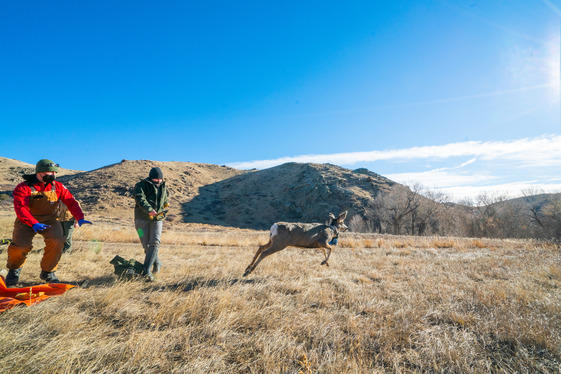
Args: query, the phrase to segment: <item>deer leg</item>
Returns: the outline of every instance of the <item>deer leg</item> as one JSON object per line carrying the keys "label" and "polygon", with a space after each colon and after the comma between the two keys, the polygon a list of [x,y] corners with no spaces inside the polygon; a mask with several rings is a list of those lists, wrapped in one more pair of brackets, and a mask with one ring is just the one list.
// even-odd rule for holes
{"label": "deer leg", "polygon": [[244,277],[250,274],[254,269],[257,264],[256,263],[257,260],[264,250],[269,249],[272,244],[272,238],[270,238],[268,243],[264,245],[260,245],[252,261],[249,266],[245,269],[245,271],[243,275]]}
{"label": "deer leg", "polygon": [[251,273],[256,267],[264,258],[285,248],[286,248],[286,245],[282,245],[273,243],[270,247],[261,252],[260,256],[258,257],[254,263],[247,268],[244,274],[244,276],[245,276]]}
{"label": "deer leg", "polygon": [[322,243],[321,244],[321,248],[323,251],[325,259],[321,264],[321,265],[325,265],[329,266],[328,261],[332,251],[332,247],[326,242]]}

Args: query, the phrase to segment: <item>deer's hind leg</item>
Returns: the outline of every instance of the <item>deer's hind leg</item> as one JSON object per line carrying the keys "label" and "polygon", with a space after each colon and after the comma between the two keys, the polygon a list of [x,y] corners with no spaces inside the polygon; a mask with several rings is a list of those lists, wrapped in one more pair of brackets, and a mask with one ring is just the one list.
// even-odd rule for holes
{"label": "deer's hind leg", "polygon": [[267,249],[271,247],[272,243],[272,237],[270,237],[268,243],[264,245],[260,245],[252,261],[249,266],[245,269],[245,271],[243,275],[244,277],[251,273],[254,269],[257,264],[256,262],[262,253]]}
{"label": "deer's hind leg", "polygon": [[244,276],[252,272],[261,261],[266,257],[277,252],[282,250],[287,247],[287,245],[276,243],[273,238],[271,246],[262,252],[253,265],[250,265],[244,274]]}

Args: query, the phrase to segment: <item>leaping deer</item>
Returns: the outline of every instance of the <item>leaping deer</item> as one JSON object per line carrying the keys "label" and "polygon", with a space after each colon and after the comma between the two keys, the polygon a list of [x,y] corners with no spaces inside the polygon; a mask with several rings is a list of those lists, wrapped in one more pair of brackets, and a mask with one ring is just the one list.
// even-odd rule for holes
{"label": "leaping deer", "polygon": [[264,258],[289,246],[308,248],[321,248],[326,259],[320,264],[329,266],[328,262],[333,246],[337,244],[337,240],[339,233],[349,229],[343,222],[347,215],[347,210],[336,217],[331,213],[329,214],[330,220],[330,225],[311,223],[298,223],[278,222],[272,225],[270,232],[270,237],[268,243],[260,246],[251,263],[246,269],[243,276],[249,275]]}

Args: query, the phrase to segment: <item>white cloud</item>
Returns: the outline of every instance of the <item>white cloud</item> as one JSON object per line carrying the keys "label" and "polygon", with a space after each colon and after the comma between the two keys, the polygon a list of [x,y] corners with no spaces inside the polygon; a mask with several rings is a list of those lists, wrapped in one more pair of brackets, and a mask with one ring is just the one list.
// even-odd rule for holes
{"label": "white cloud", "polygon": [[441,169],[421,172],[405,173],[389,174],[384,176],[390,179],[403,184],[410,185],[414,183],[418,183],[431,188],[450,188],[450,187],[467,185],[477,183],[489,183],[496,179],[495,177],[481,174],[463,174],[451,172]]}
{"label": "white cloud", "polygon": [[522,196],[524,192],[529,190],[547,193],[561,192],[561,179],[557,178],[548,178],[547,184],[539,180],[534,180],[520,181],[505,183],[500,176],[483,173],[479,170],[468,172],[458,172],[458,167],[453,167],[414,173],[401,173],[385,175],[396,182],[411,186],[415,183],[419,183],[424,186],[446,193],[453,201],[457,201],[465,199],[474,199],[479,195],[483,193],[490,193],[504,195],[512,198]]}
{"label": "white cloud", "polygon": [[561,161],[561,135],[551,135],[535,138],[528,138],[506,141],[491,141],[487,142],[473,141],[453,143],[437,146],[426,146],[384,151],[354,152],[318,155],[305,155],[286,157],[276,159],[231,163],[227,166],[242,169],[249,169],[256,168],[261,169],[276,166],[287,162],[314,163],[331,163],[343,166],[351,166],[361,162],[414,160],[427,159],[438,159],[442,160],[454,157],[475,157],[485,160],[495,160],[516,161],[529,166],[538,166],[559,165]]}
{"label": "white cloud", "polygon": [[536,183],[536,181],[524,181],[522,182],[508,183],[485,186],[478,186],[468,185],[444,188],[440,188],[437,190],[444,192],[454,200],[457,201],[464,199],[474,199],[478,196],[484,193],[489,193],[493,194],[504,195],[509,198],[513,198],[523,196],[524,191],[535,191],[539,193],[557,193],[561,192],[561,183],[543,184],[545,183]]}
{"label": "white cloud", "polygon": [[400,183],[408,185],[416,183],[444,192],[454,200],[473,199],[482,193],[495,193],[506,194],[512,197],[521,196],[524,190],[542,190],[546,192],[561,192],[561,180],[558,176],[561,169],[561,135],[548,135],[542,137],[503,141],[484,142],[474,141],[453,143],[437,146],[425,146],[383,151],[357,152],[319,155],[304,155],[268,160],[234,163],[228,166],[243,169],[272,167],[286,162],[315,163],[330,163],[348,167],[360,163],[380,161],[399,164],[395,169],[403,168],[403,162],[407,163],[409,168],[415,163],[425,160],[449,162],[453,159],[457,162],[461,162],[461,158],[470,157],[468,160],[454,166],[400,173],[389,173],[385,176]]}

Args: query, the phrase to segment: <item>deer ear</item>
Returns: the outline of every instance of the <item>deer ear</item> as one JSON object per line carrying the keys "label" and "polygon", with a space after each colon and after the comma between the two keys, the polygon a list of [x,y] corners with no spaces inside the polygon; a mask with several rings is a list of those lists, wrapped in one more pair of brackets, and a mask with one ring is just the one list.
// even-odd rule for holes
{"label": "deer ear", "polygon": [[343,211],[345,212],[341,213],[337,219],[340,221],[342,221],[346,218],[347,214],[347,211]]}
{"label": "deer ear", "polygon": [[333,219],[337,218],[332,214],[334,213],[329,213],[329,218]]}

